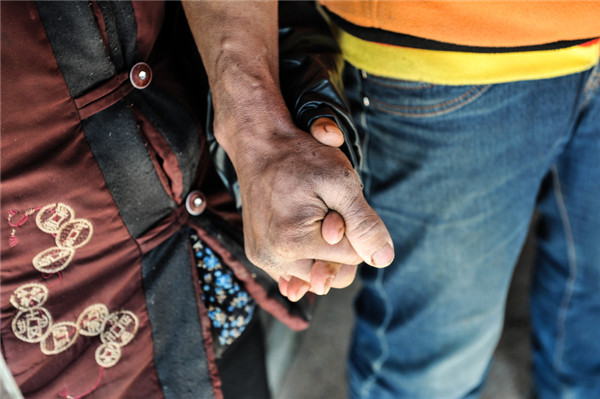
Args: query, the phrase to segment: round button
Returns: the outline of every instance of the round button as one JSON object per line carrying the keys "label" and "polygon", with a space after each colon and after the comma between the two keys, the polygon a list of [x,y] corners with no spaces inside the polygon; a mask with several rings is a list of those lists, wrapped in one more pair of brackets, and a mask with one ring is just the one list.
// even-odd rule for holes
{"label": "round button", "polygon": [[136,89],[143,89],[147,87],[151,83],[152,77],[152,71],[149,65],[143,62],[141,62],[134,65],[131,70],[129,77],[132,84]]}
{"label": "round button", "polygon": [[202,214],[206,208],[207,204],[206,197],[199,191],[196,190],[189,193],[186,199],[186,208],[189,214],[196,216]]}

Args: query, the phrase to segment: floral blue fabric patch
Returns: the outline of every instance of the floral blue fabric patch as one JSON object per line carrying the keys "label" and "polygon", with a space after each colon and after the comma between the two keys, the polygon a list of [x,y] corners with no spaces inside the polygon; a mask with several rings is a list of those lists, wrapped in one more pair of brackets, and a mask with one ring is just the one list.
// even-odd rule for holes
{"label": "floral blue fabric patch", "polygon": [[252,318],[256,304],[254,300],[245,290],[244,286],[235,276],[229,267],[223,264],[218,256],[204,243],[200,239],[196,233],[191,231],[190,236],[198,270],[203,300],[213,327],[221,345],[230,345],[241,335]]}

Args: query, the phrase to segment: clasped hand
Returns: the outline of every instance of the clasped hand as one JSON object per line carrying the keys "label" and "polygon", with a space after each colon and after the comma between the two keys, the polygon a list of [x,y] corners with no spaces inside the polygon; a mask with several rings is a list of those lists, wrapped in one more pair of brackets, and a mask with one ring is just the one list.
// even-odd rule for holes
{"label": "clasped hand", "polygon": [[382,221],[366,202],[362,194],[360,182],[347,158],[338,147],[343,143],[343,136],[334,122],[327,118],[321,118],[311,125],[311,135],[298,129],[287,121],[273,123],[269,134],[254,135],[253,139],[237,145],[232,158],[238,177],[242,201],[245,248],[249,260],[269,273],[279,284],[280,291],[292,301],[297,301],[309,291],[325,295],[331,288],[344,288],[354,280],[358,264],[364,261],[371,266],[384,267],[390,264],[394,256],[392,241]]}

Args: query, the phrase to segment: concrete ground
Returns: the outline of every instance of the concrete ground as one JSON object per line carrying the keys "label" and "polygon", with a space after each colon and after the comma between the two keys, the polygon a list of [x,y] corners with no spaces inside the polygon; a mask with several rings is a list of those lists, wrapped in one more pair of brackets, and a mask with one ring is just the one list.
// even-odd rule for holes
{"label": "concrete ground", "polygon": [[[271,330],[268,341],[269,350],[268,367],[270,371],[274,399],[347,399],[345,364],[353,321],[352,302],[360,286],[356,282],[346,290],[334,290],[318,302],[311,328],[302,334],[294,334],[286,333],[286,327],[275,325]],[[527,399],[531,388],[530,373],[530,353],[527,291],[532,260],[532,243],[528,242],[525,247],[519,263],[515,271],[507,304],[505,328],[494,358],[491,370],[481,399]]]}

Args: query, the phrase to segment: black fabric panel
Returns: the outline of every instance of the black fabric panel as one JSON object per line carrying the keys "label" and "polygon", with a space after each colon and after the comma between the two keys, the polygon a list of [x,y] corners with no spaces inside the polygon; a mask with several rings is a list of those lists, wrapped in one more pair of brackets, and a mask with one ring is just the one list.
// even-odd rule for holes
{"label": "black fabric panel", "polygon": [[200,161],[201,135],[198,122],[193,118],[186,107],[156,87],[150,86],[143,90],[131,92],[130,96],[137,108],[141,110],[153,125],[163,136],[177,158],[182,175],[183,183],[182,196],[186,196],[190,190]]}
{"label": "black fabric panel", "polygon": [[112,77],[115,73],[115,68],[105,50],[104,43],[98,29],[92,9],[88,2],[36,1],[36,6],[48,38],[72,96],[76,99],[89,89],[101,82]]}
{"label": "black fabric panel", "polygon": [[82,122],[86,138],[101,169],[107,185],[118,207],[120,214],[133,237],[139,237],[154,224],[172,212],[177,207],[164,190],[149,155],[144,142],[139,134],[136,122],[128,105],[121,101],[103,111],[88,118]]}
{"label": "black fabric panel", "polygon": [[182,230],[155,249],[145,255],[142,260],[142,275],[154,346],[154,360],[161,386],[166,399],[183,399],[214,398],[203,341],[201,325],[193,282],[196,278],[191,267],[191,250],[186,230]]}
{"label": "black fabric panel", "polygon": [[443,51],[469,52],[476,53],[503,53],[532,51],[551,50],[569,47],[585,43],[596,38],[590,38],[581,40],[561,41],[550,43],[537,45],[513,47],[482,47],[461,45],[437,41],[419,37],[384,30],[376,28],[370,28],[356,25],[325,9],[327,13],[334,23],[345,31],[363,40],[404,47]]}
{"label": "black fabric panel", "polygon": [[118,70],[124,69],[134,64],[137,57],[137,49],[136,45],[137,31],[136,23],[132,4],[128,1],[98,1],[97,3],[101,10],[104,17],[105,28],[108,39],[109,49],[112,60]]}
{"label": "black fabric panel", "polygon": [[222,388],[224,399],[270,399],[270,394],[267,382],[267,376],[265,360],[265,355],[264,336],[257,312],[256,311],[253,320],[247,327],[243,334],[228,348],[221,359],[217,359],[217,364],[222,384]]}

